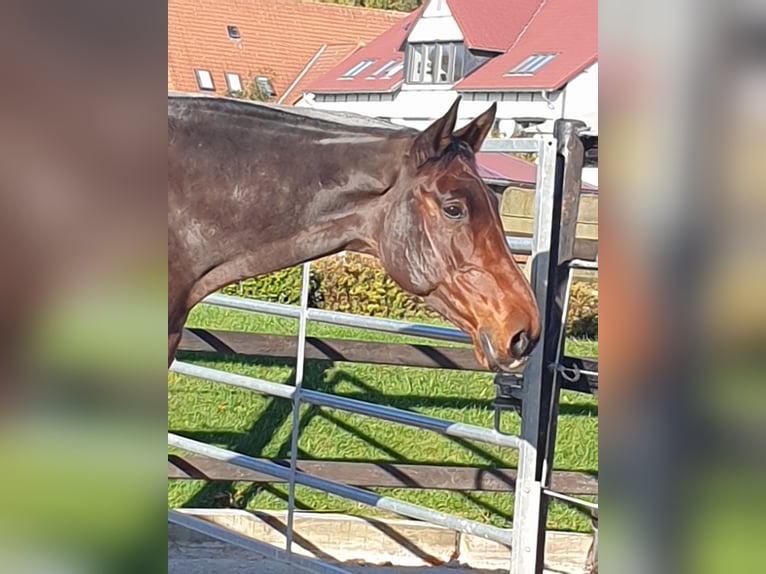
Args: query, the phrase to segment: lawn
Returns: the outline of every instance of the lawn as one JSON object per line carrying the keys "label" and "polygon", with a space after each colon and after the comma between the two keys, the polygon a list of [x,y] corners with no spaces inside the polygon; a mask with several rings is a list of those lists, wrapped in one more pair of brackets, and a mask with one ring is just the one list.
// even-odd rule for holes
{"label": "lawn", "polygon": [[[495,467],[516,467],[518,451],[450,437],[335,410],[304,405],[301,411],[300,459],[308,460],[377,461]],[[485,427],[492,427],[494,390],[492,374],[312,361],[306,364],[304,387]],[[281,458],[290,457],[291,408],[290,402],[171,373],[168,377],[168,427],[171,432],[258,457]],[[581,394],[566,392],[562,393],[555,466],[557,470],[598,472],[598,399]],[[288,487],[225,483],[206,484],[200,481],[170,481],[167,498],[171,507],[221,507],[233,503],[246,509],[285,509]],[[460,493],[398,489],[374,489],[379,493],[501,527],[512,525],[513,493]],[[274,334],[291,335],[297,333],[297,321],[201,305],[194,310],[188,322],[189,326]],[[178,359],[281,383],[292,383],[294,361],[226,357],[211,361],[181,354]],[[299,508],[359,515],[382,515],[379,511],[299,486],[295,497]],[[319,324],[309,322],[308,335],[389,342],[424,342],[417,339]],[[579,511],[554,501],[547,524],[550,529],[590,532],[590,519]],[[597,341],[568,340],[568,354],[597,357]],[[519,433],[520,421],[515,413],[506,413],[503,420],[503,431]]]}

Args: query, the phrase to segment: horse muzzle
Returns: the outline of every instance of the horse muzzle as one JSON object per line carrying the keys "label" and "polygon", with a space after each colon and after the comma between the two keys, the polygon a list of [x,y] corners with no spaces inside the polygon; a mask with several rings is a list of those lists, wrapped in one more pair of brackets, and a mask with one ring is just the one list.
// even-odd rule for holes
{"label": "horse muzzle", "polygon": [[504,351],[499,351],[493,343],[491,338],[486,330],[480,330],[478,334],[479,345],[486,361],[486,366],[492,371],[515,372],[526,364],[531,353],[534,349],[537,343],[537,339],[533,338],[526,330],[522,330],[514,334]]}

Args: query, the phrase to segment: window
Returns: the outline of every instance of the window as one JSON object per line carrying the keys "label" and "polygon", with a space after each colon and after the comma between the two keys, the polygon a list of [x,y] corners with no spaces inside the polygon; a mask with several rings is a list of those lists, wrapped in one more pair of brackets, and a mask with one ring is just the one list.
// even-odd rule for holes
{"label": "window", "polygon": [[423,60],[422,51],[423,47],[419,46],[415,47],[413,45],[410,49],[410,64],[408,76],[408,81],[413,82],[422,82]]}
{"label": "window", "polygon": [[242,92],[242,88],[241,79],[239,75],[235,73],[229,73],[225,73],[225,78],[229,93],[235,93]]}
{"label": "window", "polygon": [[401,61],[397,65],[392,68],[390,68],[387,73],[386,71],[385,80],[389,80],[404,69],[404,65]]}
{"label": "window", "polygon": [[264,96],[268,98],[273,98],[277,95],[270,80],[266,77],[256,77],[256,85],[260,93]]}
{"label": "window", "polygon": [[400,63],[399,60],[393,59],[380,67],[367,77],[367,79],[374,79],[380,76],[385,72],[386,72],[385,78],[389,78],[390,70]]}
{"label": "window", "polygon": [[354,78],[374,63],[374,60],[364,60],[357,64],[349,70],[339,78],[345,80]]}
{"label": "window", "polygon": [[404,68],[404,65],[401,61],[394,66],[390,68],[389,68],[384,77],[384,79],[391,79],[394,75],[398,73]]}
{"label": "window", "polygon": [[407,51],[407,83],[444,84],[451,84],[464,77],[465,65],[465,46],[461,43],[420,43],[409,45]]}
{"label": "window", "polygon": [[196,77],[198,86],[200,90],[214,91],[215,87],[212,76],[210,72],[206,70],[195,70]]}
{"label": "window", "polygon": [[455,50],[454,65],[454,80],[456,81],[464,76],[464,61],[465,51],[462,46],[457,46]]}
{"label": "window", "polygon": [[437,75],[439,45],[429,45],[425,47],[425,68],[423,78],[423,83],[437,83],[438,80]]}
{"label": "window", "polygon": [[538,71],[544,66],[555,58],[557,54],[535,54],[527,58],[520,64],[510,71],[507,75],[531,75]]}
{"label": "window", "polygon": [[240,39],[240,33],[238,29],[238,27],[229,25],[228,27],[227,25],[227,31],[229,38],[236,40],[236,39]]}

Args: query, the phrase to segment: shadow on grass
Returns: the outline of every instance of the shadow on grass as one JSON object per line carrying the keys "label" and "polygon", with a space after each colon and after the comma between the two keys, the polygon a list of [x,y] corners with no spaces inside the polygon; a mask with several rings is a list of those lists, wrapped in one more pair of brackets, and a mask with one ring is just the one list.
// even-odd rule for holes
{"label": "shadow on grass", "polygon": [[[382,533],[408,551],[414,556],[431,565],[442,565],[444,561],[430,554],[410,539],[403,535],[390,525],[380,520],[370,517],[358,517]],[[330,557],[297,533],[293,535],[295,543],[309,551],[318,558],[330,559]],[[273,528],[286,536],[287,532],[286,524],[274,516],[266,516],[262,519]],[[270,492],[287,504],[288,496],[283,492],[271,488]],[[296,509],[311,509],[301,502],[296,495]]]}
{"label": "shadow on grass", "polygon": [[[292,402],[277,398],[272,398],[265,410],[252,424],[247,433],[219,432],[214,431],[186,432],[177,433],[195,440],[222,446],[227,449],[257,457],[269,443],[272,437],[292,414]],[[204,487],[189,500],[187,507],[235,507],[240,505],[234,501],[233,488],[234,482],[228,481],[206,482]],[[292,372],[284,384],[294,384],[295,376]]]}
{"label": "shadow on grass", "polygon": [[[338,364],[332,361],[307,359],[303,385],[305,388],[345,397],[408,410],[423,408],[443,408],[460,409],[473,408],[493,411],[492,400],[465,399],[457,397],[438,397],[407,394],[382,394],[354,376],[342,371],[336,374],[329,380],[324,374]],[[178,360],[191,362],[204,361],[262,367],[261,368],[294,366],[296,360],[268,357],[257,357],[241,355],[225,355],[203,352],[184,352],[178,354]],[[560,404],[559,411],[560,416],[581,416],[598,417],[598,405],[591,402]],[[341,382],[349,382],[358,387],[361,392],[336,392],[335,387]],[[409,367],[393,366],[379,366],[383,368],[397,368],[404,374]],[[294,384],[294,377],[290,377],[288,384]],[[319,376],[309,376],[309,372],[316,372]],[[346,378],[338,380],[341,373]]]}
{"label": "shadow on grass", "polygon": [[[465,399],[457,397],[435,397],[415,395],[393,395],[382,393],[357,377],[343,370],[335,371],[330,378],[326,373],[335,367],[334,361],[307,360],[303,384],[305,388],[408,410],[423,408],[452,408],[456,409],[475,408],[492,411],[492,401]],[[193,432],[184,431],[179,434],[201,441],[221,445],[230,450],[260,458],[275,434],[292,419],[292,402],[278,398],[272,398],[266,409],[252,424],[247,433],[205,431]],[[188,507],[244,507],[260,493],[264,491],[283,499],[283,494],[271,485],[251,484],[245,487],[234,500],[233,482],[209,482],[187,502]],[[315,417],[319,416],[363,440],[368,444],[400,463],[419,463],[354,427],[325,410],[311,406],[302,412],[299,427],[303,430]],[[247,366],[268,367],[294,366],[295,359],[185,352],[178,355],[180,361],[210,361]],[[487,463],[488,469],[507,466],[503,461],[482,447],[460,438],[447,437],[454,443],[478,456]],[[483,500],[473,492],[460,492],[460,496],[474,505],[507,521],[512,520],[512,515]],[[565,404],[560,406],[560,415],[598,416],[598,406],[590,404]],[[289,458],[291,440],[288,436],[279,447],[276,458]],[[350,383],[360,391],[352,393],[338,393],[334,390],[342,383]],[[389,473],[399,479],[406,479],[394,468],[386,468]],[[295,370],[283,383],[292,385],[295,381]],[[509,492],[515,488],[515,481],[507,480]],[[310,509],[296,499],[296,508]],[[377,462],[362,458],[362,462]]]}

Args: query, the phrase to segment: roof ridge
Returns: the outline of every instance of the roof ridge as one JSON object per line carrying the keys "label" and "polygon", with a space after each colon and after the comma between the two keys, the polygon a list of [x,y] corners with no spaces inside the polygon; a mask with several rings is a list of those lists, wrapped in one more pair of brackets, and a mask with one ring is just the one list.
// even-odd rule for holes
{"label": "roof ridge", "polygon": [[327,48],[328,44],[324,43],[312,57],[300,72],[278,100],[277,103],[280,104],[284,101],[293,89],[310,69]]}
{"label": "roof ridge", "polygon": [[548,0],[541,0],[539,5],[537,9],[530,17],[528,21],[519,33],[517,37],[506,51],[506,53],[509,52],[519,43],[543,8],[547,3]]}
{"label": "roof ridge", "polygon": [[320,0],[285,0],[297,3],[304,4],[322,5],[333,6],[342,9],[351,9],[360,11],[381,13],[397,15],[404,15],[412,13],[410,12],[363,6],[358,6],[354,4],[341,4],[333,2],[324,2]]}

